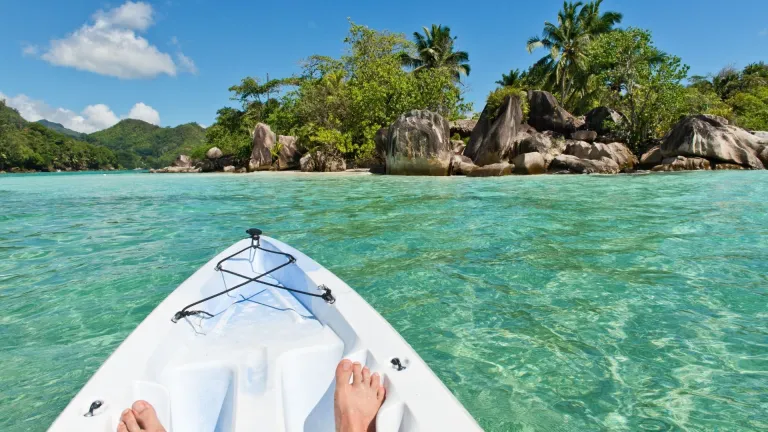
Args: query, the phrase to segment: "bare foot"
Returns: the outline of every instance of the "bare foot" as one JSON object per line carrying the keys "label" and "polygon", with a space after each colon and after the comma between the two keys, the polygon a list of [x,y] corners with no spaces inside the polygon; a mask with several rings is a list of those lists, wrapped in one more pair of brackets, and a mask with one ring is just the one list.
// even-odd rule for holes
{"label": "bare foot", "polygon": [[[334,397],[334,409],[336,428],[336,432],[375,432],[375,419],[379,409],[384,401],[385,391],[378,373],[371,374],[369,369],[356,362],[353,364],[350,360],[344,359],[338,365],[336,371],[336,387]],[[350,385],[350,377],[352,377],[352,382]]]}
{"label": "bare foot", "polygon": [[161,424],[153,407],[147,401],[139,400],[134,403],[130,409],[127,409],[122,413],[121,420],[117,428],[117,432],[166,432]]}

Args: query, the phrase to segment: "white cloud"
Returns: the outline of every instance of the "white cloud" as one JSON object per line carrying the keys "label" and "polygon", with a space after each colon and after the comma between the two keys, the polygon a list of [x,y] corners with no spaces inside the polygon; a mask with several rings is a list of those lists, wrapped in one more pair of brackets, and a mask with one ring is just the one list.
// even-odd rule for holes
{"label": "white cloud", "polygon": [[188,57],[177,57],[179,64],[175,63],[171,55],[163,52],[137,33],[145,30],[153,24],[153,8],[148,3],[128,1],[121,6],[107,11],[99,11],[94,14],[92,24],[85,24],[63,39],[51,40],[49,49],[40,57],[46,61],[57,66],[64,66],[125,79],[150,78],[162,74],[176,76],[177,68],[189,72],[189,64],[195,65]]}
{"label": "white cloud", "polygon": [[25,56],[37,56],[37,55],[39,51],[39,47],[35,45],[26,43],[22,43],[22,54]]}
{"label": "white cloud", "polygon": [[133,2],[129,1],[124,4],[114,9],[107,11],[98,11],[93,17],[97,24],[101,22],[107,25],[143,31],[153,24],[153,10],[151,5],[141,2]]}
{"label": "white cloud", "polygon": [[22,117],[29,121],[37,121],[43,119],[60,124],[69,129],[79,132],[90,133],[110,127],[117,123],[122,118],[131,118],[143,120],[153,124],[159,125],[160,121],[159,113],[151,107],[141,102],[135,104],[127,115],[119,117],[105,104],[87,105],[79,114],[66,108],[55,108],[50,106],[43,101],[33,99],[23,94],[12,97],[7,96],[0,92],[0,99],[5,99],[8,105],[18,110]]}
{"label": "white cloud", "polygon": [[127,116],[128,118],[142,120],[149,123],[156,125],[160,125],[160,116],[158,112],[150,106],[147,105],[142,102],[139,102],[133,106]]}
{"label": "white cloud", "polygon": [[188,72],[192,74],[197,74],[197,68],[195,64],[192,59],[188,57],[181,52],[179,52],[176,54],[178,66],[180,70]]}

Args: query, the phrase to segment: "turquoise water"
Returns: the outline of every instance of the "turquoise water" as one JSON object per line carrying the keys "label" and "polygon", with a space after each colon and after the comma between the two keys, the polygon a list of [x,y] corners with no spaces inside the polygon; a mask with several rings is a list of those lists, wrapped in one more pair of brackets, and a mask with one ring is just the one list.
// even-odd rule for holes
{"label": "turquoise water", "polygon": [[245,228],[255,226],[307,253],[357,289],[413,346],[487,431],[586,431],[633,430],[748,431],[768,428],[768,171],[692,173],[621,177],[575,176],[512,177],[489,179],[280,174],[234,175],[65,174],[0,176],[0,431],[43,431],[94,371],[156,304],[208,259],[243,236]]}

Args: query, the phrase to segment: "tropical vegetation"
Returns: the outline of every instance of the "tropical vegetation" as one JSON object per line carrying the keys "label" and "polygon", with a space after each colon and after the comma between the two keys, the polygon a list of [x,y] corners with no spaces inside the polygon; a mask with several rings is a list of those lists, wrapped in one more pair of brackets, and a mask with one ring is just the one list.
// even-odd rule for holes
{"label": "tropical vegetation", "polygon": [[0,171],[15,169],[24,170],[58,170],[108,169],[117,167],[117,160],[113,152],[102,146],[90,144],[52,130],[40,124],[24,120],[16,110],[7,106],[4,101],[0,100]]}

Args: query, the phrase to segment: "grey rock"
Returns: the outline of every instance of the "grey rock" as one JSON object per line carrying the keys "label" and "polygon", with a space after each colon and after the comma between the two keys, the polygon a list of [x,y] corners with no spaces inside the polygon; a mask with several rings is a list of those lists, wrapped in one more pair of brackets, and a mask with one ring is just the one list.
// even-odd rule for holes
{"label": "grey rock", "polygon": [[227,173],[234,173],[236,169],[234,166],[230,165],[228,166],[223,167],[223,171]]}
{"label": "grey rock", "polygon": [[504,176],[512,174],[514,166],[506,162],[499,162],[501,163],[490,164],[476,167],[470,172],[466,174],[469,177],[491,177]]}
{"label": "grey rock", "polygon": [[740,128],[728,124],[727,120],[720,117],[707,115],[698,115],[684,118],[667,134],[661,146],[661,152],[664,157],[684,156],[689,157],[698,157],[726,163],[731,163],[754,169],[764,169],[768,161],[768,141],[760,138]]}
{"label": "grey rock", "polygon": [[172,166],[177,167],[187,168],[192,167],[193,163],[191,157],[182,154],[181,156],[180,154],[172,164]]}
{"label": "grey rock", "polygon": [[451,144],[452,152],[459,155],[463,154],[465,147],[466,149],[466,144],[461,140],[451,140]]}
{"label": "grey rock", "polygon": [[170,166],[165,168],[157,169],[150,169],[150,173],[197,173],[201,172],[201,168],[191,166],[189,167],[184,167]]}
{"label": "grey rock", "polygon": [[346,164],[342,156],[337,154],[331,154],[319,151],[316,151],[305,154],[300,160],[300,167],[302,172],[338,172],[346,170]]}
{"label": "grey rock", "polygon": [[550,134],[534,132],[529,134],[516,145],[514,146],[510,156],[513,158],[520,154],[536,152],[548,157],[553,158],[564,151],[566,144],[566,140],[555,138]]}
{"label": "grey rock", "polygon": [[211,147],[206,153],[206,158],[209,160],[215,160],[220,158],[223,157],[223,152],[217,147]]}
{"label": "grey rock", "polygon": [[449,175],[452,157],[453,153],[451,147],[448,122],[439,114],[424,110],[414,110],[401,116],[389,127],[386,157],[386,174],[401,175],[423,175],[444,176]]}
{"label": "grey rock", "polygon": [[663,159],[662,164],[656,166],[651,170],[656,172],[667,171],[677,171],[700,170],[711,170],[711,164],[707,159],[701,158],[689,158],[682,156],[678,156],[676,157],[671,157]]}
{"label": "grey rock", "polygon": [[619,172],[619,166],[611,159],[604,157],[598,160],[582,159],[572,155],[563,154],[555,157],[549,166],[549,170],[565,170],[572,173],[587,174],[615,174]]}
{"label": "grey rock", "polygon": [[546,172],[547,164],[542,154],[535,152],[530,153],[524,153],[515,157],[512,162],[514,166],[513,172],[516,174],[528,174],[533,175],[538,174],[542,174]]}
{"label": "grey rock", "polygon": [[528,91],[529,112],[528,119],[528,124],[533,127],[538,131],[554,131],[568,136],[579,128],[584,125],[584,122],[576,118],[561,107],[555,97],[549,92],[537,90]]}
{"label": "grey rock", "polygon": [[645,169],[649,169],[661,164],[663,160],[663,156],[661,152],[660,146],[654,146],[644,154],[640,157],[639,166]]}
{"label": "grey rock", "polygon": [[622,124],[627,118],[621,113],[610,108],[606,107],[598,107],[587,113],[585,117],[585,127],[589,130],[595,131],[599,135],[604,135],[609,134],[614,130],[616,126]]}
{"label": "grey rock", "polygon": [[456,120],[449,123],[450,135],[458,134],[461,138],[465,138],[471,136],[473,130],[477,124],[478,120],[474,119],[463,119],[459,120]]}
{"label": "grey rock", "polygon": [[607,158],[612,160],[616,163],[620,170],[626,170],[634,168],[638,163],[636,156],[622,143],[613,143],[607,144],[597,143],[591,144],[581,141],[568,140],[563,154],[575,156],[580,159],[599,160],[603,158]]}
{"label": "grey rock", "polygon": [[598,136],[597,132],[589,130],[581,130],[572,133],[571,138],[575,140],[588,142],[589,143],[594,143]]}
{"label": "grey rock", "polygon": [[507,96],[495,112],[490,112],[489,107],[485,107],[464,151],[464,155],[472,159],[475,164],[480,166],[498,163],[508,158],[522,121],[522,107],[520,98],[516,96]]}
{"label": "grey rock", "polygon": [[713,170],[742,170],[746,169],[743,166],[734,164],[724,163],[713,163],[715,164],[711,164]]}
{"label": "grey rock", "polygon": [[451,175],[467,175],[471,172],[477,167],[473,164],[472,160],[466,156],[454,154],[452,157],[451,168]]}
{"label": "grey rock", "polygon": [[[298,150],[296,137],[290,136],[279,136],[274,133],[269,126],[263,123],[257,123],[253,130],[252,151],[248,166],[249,170],[254,171],[277,169],[281,170],[298,168],[300,155]],[[276,145],[280,148],[276,158],[273,157],[272,153]]]}
{"label": "grey rock", "polygon": [[753,131],[752,134],[763,140],[768,140],[768,131]]}

